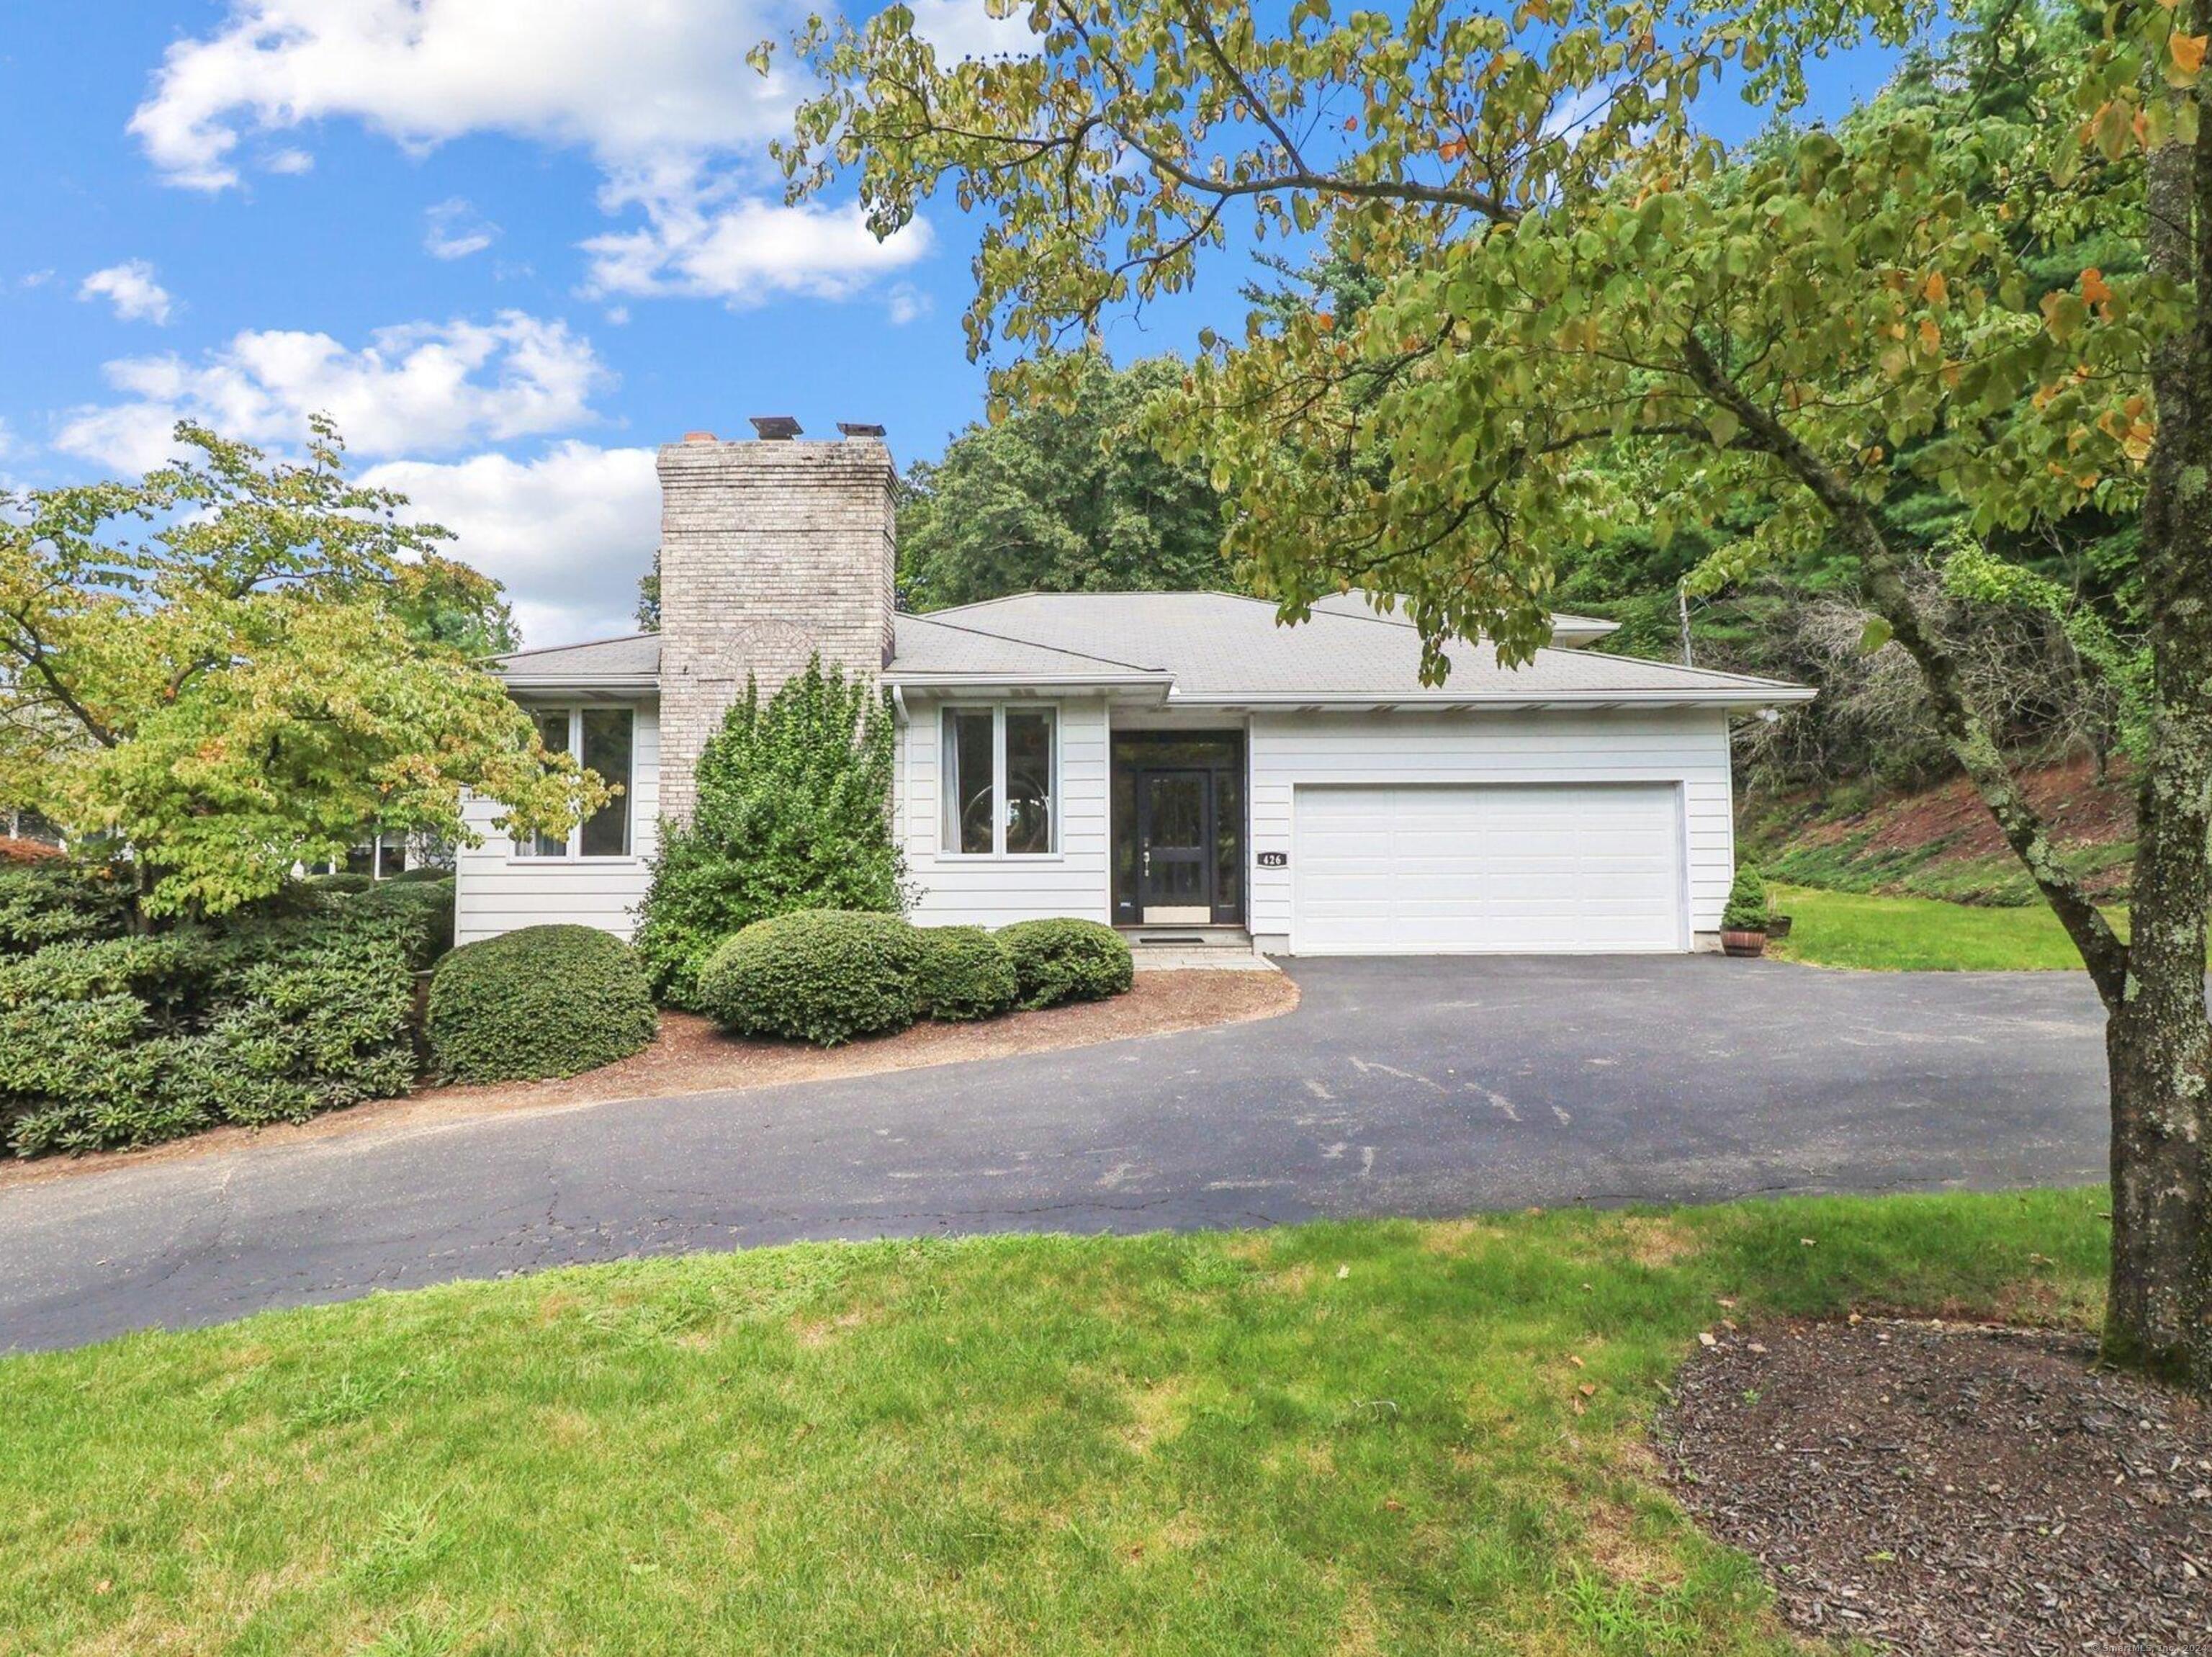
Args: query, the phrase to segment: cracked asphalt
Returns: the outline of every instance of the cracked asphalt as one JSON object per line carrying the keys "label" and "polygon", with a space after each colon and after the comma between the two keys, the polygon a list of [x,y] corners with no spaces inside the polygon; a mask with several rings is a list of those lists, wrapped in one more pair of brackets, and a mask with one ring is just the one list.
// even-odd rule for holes
{"label": "cracked asphalt", "polygon": [[1286,1018],[1064,1051],[772,1089],[548,1110],[209,1153],[0,1190],[0,1350],[51,1348],[459,1278],[489,1278],[575,1263],[805,1240],[1050,1229],[1079,1232],[1250,1227],[1333,1215],[1440,1215],[1518,1206],[2081,1184],[2105,1177],[2101,1016],[2081,974],[1847,974],[1702,957],[1304,960],[1291,964],[1304,1001]]}

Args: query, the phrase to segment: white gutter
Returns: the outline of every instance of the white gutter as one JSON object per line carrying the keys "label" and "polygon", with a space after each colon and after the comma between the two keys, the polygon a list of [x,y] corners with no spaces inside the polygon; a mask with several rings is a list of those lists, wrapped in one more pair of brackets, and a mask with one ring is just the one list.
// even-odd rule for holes
{"label": "white gutter", "polygon": [[1509,709],[1698,706],[1753,707],[1810,702],[1819,691],[1805,685],[1723,685],[1701,690],[1585,690],[1506,695],[1409,694],[1402,692],[1318,692],[1312,691],[1251,693],[1194,694],[1176,691],[1168,698],[1173,705],[1200,707],[1309,708]]}

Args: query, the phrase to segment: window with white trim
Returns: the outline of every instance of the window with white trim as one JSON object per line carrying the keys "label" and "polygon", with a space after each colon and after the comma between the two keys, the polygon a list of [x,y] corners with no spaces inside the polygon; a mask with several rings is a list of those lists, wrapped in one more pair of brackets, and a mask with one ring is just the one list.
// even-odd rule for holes
{"label": "window with white trim", "polygon": [[951,707],[943,710],[941,852],[956,856],[1042,856],[1057,852],[1057,712],[1050,706],[1000,704],[988,707]]}
{"label": "window with white trim", "polygon": [[540,833],[532,840],[515,842],[516,856],[553,858],[617,858],[632,856],[631,799],[634,768],[635,711],[626,708],[585,706],[558,710],[539,710],[535,716],[541,740],[550,752],[572,754],[617,793],[563,838]]}

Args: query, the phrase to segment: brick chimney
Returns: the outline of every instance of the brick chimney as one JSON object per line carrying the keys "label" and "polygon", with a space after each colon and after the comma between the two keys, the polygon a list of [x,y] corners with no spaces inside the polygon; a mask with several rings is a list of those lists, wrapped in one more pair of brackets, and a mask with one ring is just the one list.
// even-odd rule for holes
{"label": "brick chimney", "polygon": [[860,428],[840,441],[804,441],[788,416],[756,418],[757,440],[724,442],[702,431],[659,448],[657,468],[664,495],[661,546],[660,801],[664,815],[680,819],[691,811],[696,758],[751,675],[766,697],[819,653],[824,664],[873,678],[890,660],[894,607],[894,467],[879,428]]}

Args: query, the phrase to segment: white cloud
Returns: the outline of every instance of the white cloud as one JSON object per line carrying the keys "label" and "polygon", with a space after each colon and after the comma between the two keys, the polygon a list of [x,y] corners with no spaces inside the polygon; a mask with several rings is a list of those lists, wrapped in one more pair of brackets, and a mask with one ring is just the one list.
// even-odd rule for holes
{"label": "white cloud", "polygon": [[720,298],[735,308],[753,305],[787,293],[832,299],[848,298],[884,273],[902,268],[927,254],[933,238],[927,222],[917,222],[883,242],[870,234],[859,207],[792,206],[748,198],[726,204],[708,204],[679,193],[645,198],[646,228],[592,238],[581,245],[591,259],[586,290],[592,295],[678,295]]}
{"label": "white cloud", "polygon": [[569,440],[526,462],[488,454],[451,463],[398,460],[363,472],[364,483],[398,490],[410,498],[409,518],[442,524],[459,537],[448,551],[506,585],[527,644],[543,646],[633,631],[637,579],[649,570],[659,539],[660,501],[653,450],[635,448],[603,448]]}
{"label": "white cloud", "polygon": [[313,155],[306,150],[293,146],[278,149],[267,155],[261,164],[264,171],[283,175],[301,175],[311,172],[315,165]]}
{"label": "white cloud", "polygon": [[[743,306],[782,295],[846,298],[927,252],[928,228],[919,222],[888,244],[877,244],[851,210],[779,205],[764,143],[787,131],[801,83],[787,67],[762,77],[742,61],[755,43],[784,34],[806,8],[798,0],[233,0],[227,17],[209,34],[173,43],[130,125],[154,164],[172,184],[216,192],[240,182],[240,148],[248,138],[297,132],[327,119],[358,120],[418,154],[468,133],[492,132],[588,150],[608,180],[600,199],[609,213],[641,212],[644,223],[586,241],[589,293],[710,296]],[[916,26],[945,52],[1021,51],[1029,36],[1022,19],[991,20],[981,0],[919,0]]]}
{"label": "white cloud", "polygon": [[929,313],[932,308],[931,295],[909,283],[902,282],[895,285],[887,295],[888,319],[894,326],[902,326]]}
{"label": "white cloud", "polygon": [[50,282],[57,273],[52,269],[46,268],[27,272],[20,277],[19,285],[25,289],[32,289],[42,287]]}
{"label": "white cloud", "polygon": [[434,204],[426,210],[425,250],[436,259],[449,260],[463,259],[489,247],[501,234],[500,227],[483,216],[466,198],[455,197]]}
{"label": "white cloud", "polygon": [[940,63],[968,58],[1027,57],[1036,49],[1036,40],[1029,28],[1029,5],[1020,3],[1008,17],[993,18],[981,0],[909,0],[914,34],[932,44]]}
{"label": "white cloud", "polygon": [[781,33],[803,9],[787,0],[234,0],[228,16],[210,34],[174,42],[130,128],[171,182],[214,191],[240,181],[234,156],[244,134],[290,132],[325,119],[355,119],[419,151],[471,132],[497,131],[537,141],[586,146],[609,168],[750,149],[785,127],[793,93],[786,78],[757,76],[742,60],[756,42]]}
{"label": "white cloud", "polygon": [[155,279],[155,266],[143,259],[131,259],[94,272],[83,280],[77,293],[80,299],[106,298],[121,320],[149,320],[158,326],[166,325],[172,316],[173,297]]}
{"label": "white cloud", "polygon": [[313,412],[329,412],[354,452],[368,457],[447,452],[473,444],[569,430],[592,421],[590,398],[611,381],[590,344],[560,322],[507,310],[491,321],[416,322],[380,330],[358,350],[325,334],[295,331],[248,331],[193,361],[174,353],[110,361],[103,372],[126,400],[72,411],[56,434],[55,448],[128,471],[161,465],[172,452],[171,428],[179,418],[198,418],[227,436],[275,447],[297,444]]}

